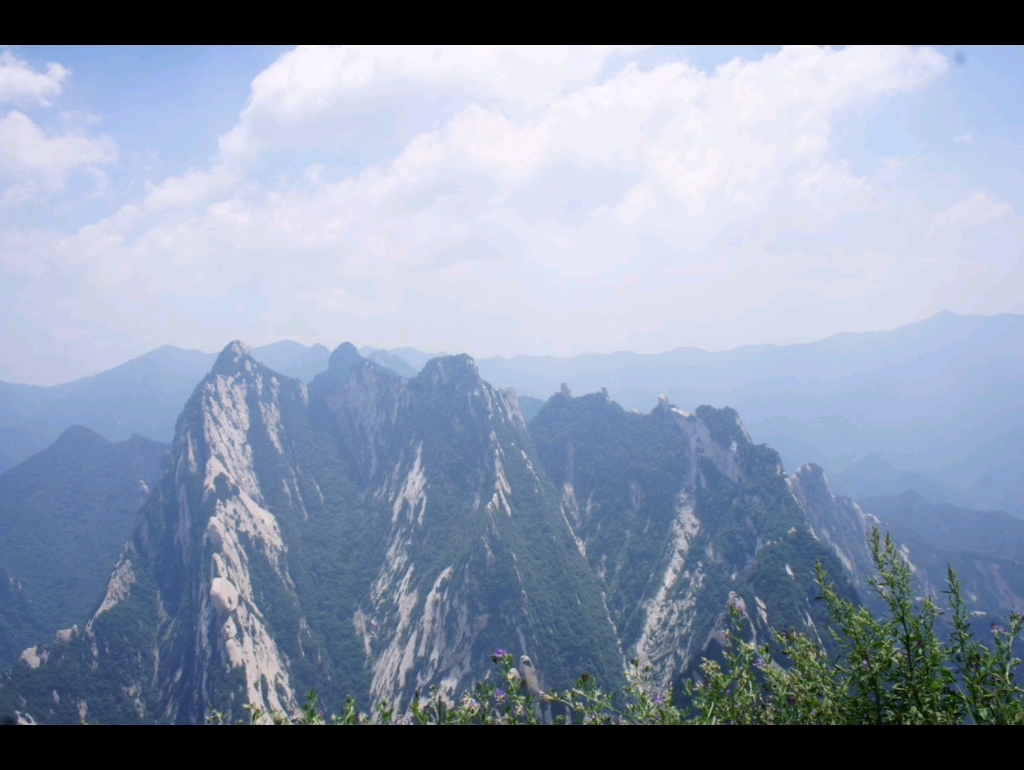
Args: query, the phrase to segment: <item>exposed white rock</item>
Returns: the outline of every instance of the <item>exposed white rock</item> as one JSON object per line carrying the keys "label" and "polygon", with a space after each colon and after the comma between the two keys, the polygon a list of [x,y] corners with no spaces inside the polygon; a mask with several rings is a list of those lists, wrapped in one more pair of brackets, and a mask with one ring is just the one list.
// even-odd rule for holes
{"label": "exposed white rock", "polygon": [[243,666],[245,661],[242,646],[238,639],[238,628],[235,622],[234,618],[228,617],[221,629],[222,640],[229,663],[231,668],[238,668]]}
{"label": "exposed white rock", "polygon": [[[288,592],[294,588],[285,565],[286,550],[276,516],[267,508],[254,465],[254,446],[273,448],[269,451],[283,455],[285,435],[281,420],[280,402],[282,383],[275,377],[264,378],[256,365],[247,360],[239,372],[214,374],[199,389],[200,415],[182,426],[174,447],[179,456],[174,466],[179,509],[174,538],[184,564],[195,564],[200,587],[194,644],[197,672],[184,682],[181,661],[172,661],[175,672],[167,686],[172,690],[166,717],[173,718],[180,708],[209,708],[208,673],[212,665],[244,671],[246,700],[250,705],[265,710],[290,710],[296,707],[287,662],[278,648],[257,605],[250,572],[250,560],[264,557]],[[194,552],[190,534],[194,517],[203,528],[202,546],[210,556]],[[190,501],[189,491],[201,480],[202,500],[198,511]],[[250,432],[262,426],[269,440],[252,442]],[[160,621],[169,629],[178,629],[179,617]],[[235,361],[240,363],[245,349],[237,347]],[[301,496],[296,495],[295,507],[304,512]],[[297,493],[297,483],[288,491]]]}
{"label": "exposed white rock", "polygon": [[511,488],[505,476],[503,462],[503,451],[493,429],[490,434],[490,441],[494,448],[493,471],[495,475],[495,491],[486,507],[487,513],[494,514],[501,510],[505,511],[510,518],[512,514],[512,509],[509,500],[511,493]]}
{"label": "exposed white rock", "polygon": [[33,646],[24,650],[21,654],[20,661],[25,663],[31,669],[37,669],[46,658],[46,654],[45,650],[40,654],[37,646]]}
{"label": "exposed white rock", "polygon": [[[668,561],[654,595],[644,603],[644,624],[635,646],[636,657],[654,669],[656,678],[661,686],[669,682],[676,669],[678,645],[677,640],[692,627],[696,596],[702,582],[700,573],[692,576],[684,570],[690,544],[700,531],[700,523],[696,516],[692,502],[683,492],[676,499],[676,515],[670,530],[670,548]],[[676,589],[681,577],[684,583],[681,591]]]}
{"label": "exposed white rock", "polygon": [[214,482],[217,476],[224,474],[253,500],[262,501],[262,497],[253,467],[252,447],[249,441],[250,415],[247,401],[248,387],[243,375],[215,376],[204,385],[203,402],[203,430],[205,443],[209,451],[204,486],[210,492],[214,491]]}
{"label": "exposed white rock", "polygon": [[[696,416],[670,406],[664,397],[659,397],[659,409],[671,414],[689,443],[691,457],[695,459],[702,457],[710,460],[721,473],[735,483],[740,481],[742,474],[737,461],[738,445],[726,449],[713,440],[706,424]],[[695,483],[698,470],[698,463],[692,461],[690,485]],[[742,428],[749,444],[749,437],[737,417],[737,422]]]}
{"label": "exposed white rock", "polygon": [[399,515],[403,510],[407,510],[409,520],[416,520],[418,524],[422,524],[427,502],[426,488],[427,484],[425,472],[422,467],[422,441],[417,446],[414,462],[406,477],[405,483],[395,496],[392,506],[393,513],[392,522],[397,522]]}
{"label": "exposed white rock", "polygon": [[91,619],[87,623],[86,628],[90,633],[94,621],[101,615],[127,599],[130,595],[131,587],[136,581],[130,558],[130,546],[126,546],[122,552],[118,562],[111,574],[103,601]]}
{"label": "exposed white rock", "polygon": [[755,595],[755,602],[757,606],[758,613],[764,625],[768,628],[769,622],[766,603]]}
{"label": "exposed white rock", "polygon": [[560,507],[561,513],[578,550],[585,559],[587,553],[585,542],[577,535],[576,530],[581,524],[581,517],[578,504],[576,500],[574,486],[570,483],[566,481],[563,486],[561,503]]}
{"label": "exposed white rock", "polygon": [[276,377],[272,377],[270,383],[271,401],[260,400],[261,415],[269,437],[279,454],[283,454],[284,450],[281,440],[281,414],[279,404],[279,383]]}
{"label": "exposed white rock", "polygon": [[237,609],[239,602],[239,593],[237,589],[228,579],[221,577],[215,577],[212,582],[210,590],[210,598],[218,612],[224,614],[229,614],[233,612]]}
{"label": "exposed white rock", "polygon": [[806,514],[811,536],[831,546],[855,585],[863,586],[863,576],[873,572],[873,565],[867,545],[867,540],[871,527],[879,523],[876,518],[866,513],[853,501],[833,495],[829,489],[827,479],[819,466],[803,465],[786,481],[796,500]]}

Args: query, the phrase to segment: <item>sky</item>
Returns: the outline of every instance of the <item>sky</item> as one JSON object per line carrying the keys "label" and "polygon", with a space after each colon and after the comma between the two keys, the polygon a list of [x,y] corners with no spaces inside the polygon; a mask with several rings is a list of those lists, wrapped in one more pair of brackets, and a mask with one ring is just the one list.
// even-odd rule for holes
{"label": "sky", "polygon": [[717,350],[746,344],[803,342],[839,332],[894,328],[946,309],[961,313],[1024,312],[1024,78],[1024,48],[204,48],[6,48],[0,58],[0,381],[52,384],[101,371],[163,344],[213,351],[236,337],[256,346],[281,339],[468,352],[476,356],[667,350],[685,345]]}

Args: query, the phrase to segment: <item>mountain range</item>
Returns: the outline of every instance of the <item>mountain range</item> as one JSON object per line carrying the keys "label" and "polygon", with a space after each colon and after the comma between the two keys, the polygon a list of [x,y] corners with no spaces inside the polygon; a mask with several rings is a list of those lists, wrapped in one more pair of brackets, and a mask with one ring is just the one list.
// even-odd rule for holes
{"label": "mountain range", "polygon": [[[123,441],[135,433],[157,441],[169,442],[173,435],[175,422],[196,383],[208,372],[217,355],[166,345],[105,372],[57,386],[43,387],[0,382],[0,471],[7,469],[50,444],[68,427],[77,424],[91,429],[111,441]],[[307,346],[285,341],[258,348],[260,356],[282,372],[308,381],[325,368],[330,351],[321,345]]]}
{"label": "mountain range", "polygon": [[237,341],[224,349],[185,402],[169,448],[138,437],[114,445],[82,426],[68,429],[53,446],[0,475],[3,586],[0,649],[11,669],[0,687],[0,711],[38,722],[203,722],[215,713],[240,719],[244,706],[293,710],[310,687],[335,707],[351,694],[364,710],[384,699],[401,709],[432,686],[452,695],[491,673],[490,652],[501,646],[522,657],[535,689],[564,688],[583,670],[614,687],[630,658],[650,664],[655,685],[677,692],[702,657],[715,655],[732,606],[741,609],[753,638],[768,639],[770,628],[798,628],[821,637],[824,620],[813,570],[821,562],[842,594],[871,603],[867,534],[874,525],[892,531],[925,591],[938,595],[947,561],[961,570],[973,610],[979,618],[1024,608],[1024,522],[1012,516],[933,504],[916,493],[856,502],[833,493],[822,467],[808,463],[788,477],[779,453],[753,441],[735,409],[703,406],[686,413],[663,396],[648,413],[624,409],[605,390],[574,397],[566,384],[544,402],[527,425],[516,390],[489,385],[468,355],[436,357],[409,379],[342,344],[309,384],[273,370]]}
{"label": "mountain range", "polygon": [[[133,434],[112,442],[88,426],[65,424],[51,445],[0,473],[0,667],[0,714],[37,722],[203,722],[215,714],[241,719],[245,707],[293,710],[312,687],[335,709],[350,694],[364,711],[383,699],[401,709],[432,687],[452,695],[491,673],[490,655],[497,646],[513,650],[534,690],[567,687],[583,670],[616,687],[631,658],[650,665],[655,686],[678,693],[701,659],[718,655],[731,606],[741,611],[751,639],[769,639],[770,629],[798,628],[828,642],[813,566],[822,563],[841,594],[873,606],[868,534],[873,526],[892,533],[924,594],[940,597],[948,563],[957,567],[978,623],[1024,610],[1024,521],[1010,514],[971,509],[984,488],[1016,489],[1012,410],[999,437],[963,451],[962,468],[994,445],[1001,460],[968,484],[896,467],[880,454],[867,454],[829,478],[820,464],[804,463],[788,476],[782,454],[754,440],[736,409],[703,405],[686,412],[662,394],[647,412],[618,403],[607,386],[577,397],[563,381],[546,400],[489,384],[481,364],[464,355],[431,357],[343,344],[333,351],[281,342],[252,351],[235,341],[217,356],[166,347],[109,372],[53,390],[5,386],[0,413],[48,431],[82,413],[117,431],[145,419],[156,426],[182,397],[167,444]],[[922,357],[936,371],[921,380],[926,396],[966,355],[991,371],[1001,356],[980,349],[987,333],[999,348],[1009,333],[974,319],[974,330]],[[863,359],[907,368],[904,341],[890,339]],[[951,404],[979,375],[967,369],[947,394]],[[186,395],[183,379],[201,368]]]}
{"label": "mountain range", "polygon": [[203,721],[215,711],[239,718],[244,705],[291,710],[311,686],[333,703],[352,693],[364,708],[383,698],[401,708],[432,685],[452,694],[490,673],[490,653],[500,645],[530,659],[537,688],[563,688],[587,670],[612,687],[621,682],[626,658],[648,660],[663,686],[677,682],[721,631],[729,600],[744,602],[762,635],[770,617],[810,628],[822,622],[821,607],[814,602],[813,564],[821,560],[845,584],[841,562],[811,534],[774,450],[753,444],[734,411],[705,407],[690,415],[663,401],[646,416],[628,412],[601,393],[573,398],[566,388],[551,397],[527,428],[515,392],[488,385],[469,356],[435,357],[411,380],[361,357],[352,345],[341,345],[309,386],[265,367],[240,343],[232,343],[194,390],[179,418],[169,456],[90,611],[55,638],[25,648],[0,690],[0,706],[42,721]]}
{"label": "mountain range", "polygon": [[[623,407],[647,412],[662,394],[688,410],[704,404],[737,408],[754,438],[777,448],[788,469],[810,461],[826,467],[838,490],[856,499],[916,490],[933,502],[1024,513],[1024,413],[1016,397],[1024,376],[1024,316],[962,316],[946,312],[892,331],[837,335],[809,344],[752,346],[714,353],[686,347],[654,356],[631,353],[592,354],[563,359],[531,356],[480,359],[477,364],[485,381],[517,389],[524,418],[530,420],[564,381],[580,392],[594,392],[603,387]],[[49,445],[69,425],[82,424],[117,442],[136,432],[159,441],[171,441],[175,420],[195,383],[213,365],[216,355],[165,346],[105,373],[51,388],[0,383],[0,471]],[[327,368],[329,352],[324,346],[281,342],[255,349],[253,353],[275,371],[308,382]],[[411,348],[382,349],[363,346],[360,354],[408,379],[434,356]]]}
{"label": "mountain range", "polygon": [[[685,347],[657,355],[623,353],[583,355],[566,359],[524,356],[479,361],[482,376],[498,385],[513,385],[521,395],[545,398],[564,382],[581,391],[595,391],[604,386],[623,407],[648,411],[660,393],[687,409],[703,404],[737,408],[754,438],[777,448],[789,469],[813,461],[835,474],[874,454],[893,467],[892,477],[902,473],[926,476],[928,484],[953,490],[952,498],[979,508],[1024,509],[1024,481],[1019,470],[1024,464],[1024,409],[1016,395],[1024,384],[1024,315],[962,316],[946,311],[892,331],[840,334],[807,344],[749,346],[717,353]],[[897,494],[909,488],[900,483],[881,485],[873,476],[866,488],[857,483],[856,470],[843,488],[857,498],[869,494]]]}

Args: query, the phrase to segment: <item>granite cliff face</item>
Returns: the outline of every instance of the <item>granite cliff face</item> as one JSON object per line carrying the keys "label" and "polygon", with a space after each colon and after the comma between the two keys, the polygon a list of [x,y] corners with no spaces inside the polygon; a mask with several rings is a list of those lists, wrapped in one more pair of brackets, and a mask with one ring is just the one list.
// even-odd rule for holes
{"label": "granite cliff face", "polygon": [[870,591],[866,579],[874,570],[868,543],[868,539],[873,526],[884,530],[884,523],[877,518],[864,512],[858,504],[848,498],[833,494],[822,468],[814,464],[806,464],[798,469],[787,482],[807,514],[809,527],[816,538],[833,549],[853,583],[864,596],[870,596]]}

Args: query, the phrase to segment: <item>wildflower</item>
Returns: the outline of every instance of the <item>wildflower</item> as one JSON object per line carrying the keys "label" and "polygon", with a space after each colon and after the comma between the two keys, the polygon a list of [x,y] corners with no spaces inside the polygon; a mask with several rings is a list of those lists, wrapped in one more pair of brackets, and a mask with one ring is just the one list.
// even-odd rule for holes
{"label": "wildflower", "polygon": [[498,688],[494,693],[494,699],[499,703],[504,703],[507,696],[505,690]]}
{"label": "wildflower", "polygon": [[1003,633],[1003,634],[1007,633],[1006,629],[1000,625],[996,623],[992,623],[991,628],[994,633]]}
{"label": "wildflower", "polygon": [[657,706],[663,705],[665,703],[665,699],[663,695],[658,694],[653,698],[653,703]]}
{"label": "wildflower", "polygon": [[497,663],[503,660],[508,653],[502,648],[498,648],[491,656],[493,662]]}
{"label": "wildflower", "polygon": [[757,669],[762,670],[766,667],[766,662],[764,658],[760,655],[756,655],[754,659],[754,665]]}

